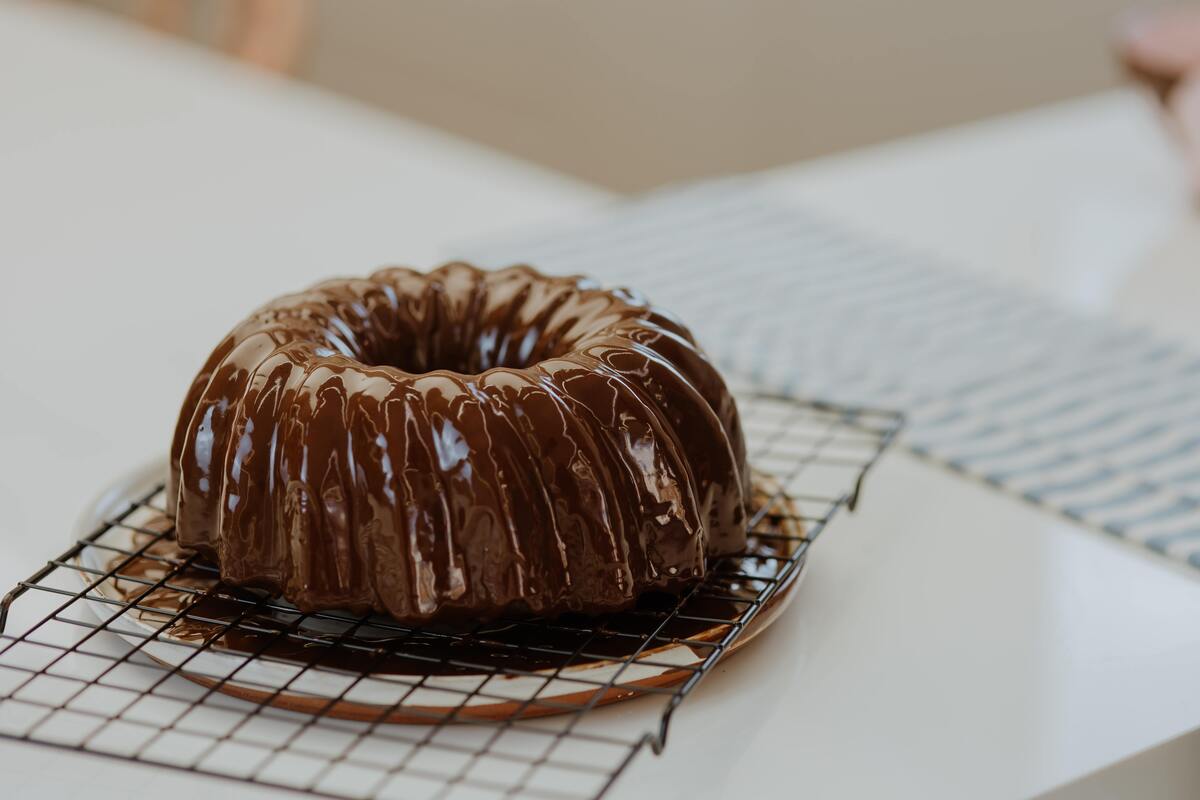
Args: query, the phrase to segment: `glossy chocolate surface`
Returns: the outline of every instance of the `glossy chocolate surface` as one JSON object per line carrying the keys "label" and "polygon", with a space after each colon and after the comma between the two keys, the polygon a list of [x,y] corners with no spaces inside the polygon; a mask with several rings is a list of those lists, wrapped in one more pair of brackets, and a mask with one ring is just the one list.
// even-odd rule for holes
{"label": "glossy chocolate surface", "polygon": [[[115,576],[105,595],[136,606],[136,615],[164,639],[206,644],[210,648],[366,674],[450,675],[487,673],[496,668],[530,671],[586,668],[599,662],[651,657],[669,642],[709,642],[722,640],[731,624],[744,622],[750,603],[760,598],[765,581],[777,581],[804,536],[792,501],[755,486],[756,508],[768,504],[788,506],[788,516],[766,515],[757,527],[759,535],[749,537],[743,553],[717,561],[706,581],[707,589],[683,599],[659,593],[642,594],[634,611],[574,621],[565,616],[553,622],[502,619],[475,627],[466,636],[425,627],[415,630],[371,620],[325,616],[301,620],[296,612],[266,601],[255,591],[224,586],[210,567],[191,560],[172,535],[160,538],[155,532],[171,532],[170,519],[142,522],[132,534],[136,556],[131,559],[125,551],[114,553],[105,568]],[[711,652],[705,647],[693,647],[697,659]]]}
{"label": "glossy chocolate surface", "polygon": [[227,582],[277,591],[301,609],[375,610],[409,623],[489,618],[508,613],[591,613],[629,608],[644,590],[675,590],[704,575],[708,558],[744,548],[749,479],[737,411],[725,385],[682,324],[628,290],[605,291],[585,279],[544,276],[525,266],[490,272],[452,263],[427,274],[399,268],[382,270],[365,279],[330,281],[269,303],[236,327],[215,349],[186,395],[173,442],[168,497],[180,544],[214,560]]}

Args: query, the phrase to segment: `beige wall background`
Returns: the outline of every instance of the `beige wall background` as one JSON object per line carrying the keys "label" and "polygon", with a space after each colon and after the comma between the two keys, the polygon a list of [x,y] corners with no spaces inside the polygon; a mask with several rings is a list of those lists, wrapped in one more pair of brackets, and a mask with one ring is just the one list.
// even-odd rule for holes
{"label": "beige wall background", "polygon": [[1110,24],[1130,0],[682,0],[312,0],[310,33],[295,71],[301,78],[617,190],[634,191],[684,179],[763,168],[1102,89],[1122,80],[1108,50]]}

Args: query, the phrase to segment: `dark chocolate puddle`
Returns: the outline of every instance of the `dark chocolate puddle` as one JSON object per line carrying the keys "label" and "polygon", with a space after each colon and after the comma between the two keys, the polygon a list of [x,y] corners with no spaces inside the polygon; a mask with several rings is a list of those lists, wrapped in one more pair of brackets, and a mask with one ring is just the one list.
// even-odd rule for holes
{"label": "dark chocolate puddle", "polygon": [[[677,596],[663,593],[643,594],[634,610],[595,617],[568,614],[554,619],[501,619],[467,630],[441,626],[414,628],[377,615],[366,619],[334,611],[304,615],[282,600],[258,591],[230,586],[220,581],[215,569],[178,545],[171,532],[172,521],[166,515],[141,525],[133,534],[135,547],[146,548],[104,586],[105,595],[132,605],[138,620],[160,629],[158,636],[212,649],[361,674],[422,675],[472,675],[500,672],[513,675],[653,656],[656,649],[683,642],[702,659],[742,616],[770,582],[778,578],[801,542],[803,529],[791,501],[760,480],[755,492],[756,510],[770,503],[784,514],[764,514],[749,537],[745,553],[718,560],[702,583]],[[118,567],[128,556],[116,553],[109,561],[109,569]]]}

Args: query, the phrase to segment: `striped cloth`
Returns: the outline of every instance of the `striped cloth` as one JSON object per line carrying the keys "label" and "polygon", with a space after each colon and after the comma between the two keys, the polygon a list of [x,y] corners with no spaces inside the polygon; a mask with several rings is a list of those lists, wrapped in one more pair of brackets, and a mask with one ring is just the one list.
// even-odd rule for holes
{"label": "striped cloth", "polygon": [[631,285],[684,318],[723,369],[788,394],[902,410],[909,416],[904,441],[914,452],[1089,525],[1200,567],[1200,355],[1141,330],[1073,313],[1049,301],[875,242],[775,200],[742,178],[656,194],[621,206],[582,226],[463,248],[470,259],[493,266],[526,261],[551,272],[583,272],[607,283]]}

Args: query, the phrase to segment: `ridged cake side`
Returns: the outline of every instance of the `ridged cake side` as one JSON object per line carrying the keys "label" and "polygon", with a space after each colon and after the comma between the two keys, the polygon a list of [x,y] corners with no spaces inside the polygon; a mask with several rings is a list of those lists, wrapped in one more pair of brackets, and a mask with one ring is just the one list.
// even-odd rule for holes
{"label": "ridged cake side", "polygon": [[303,610],[346,608],[360,613],[373,609],[412,623],[516,613],[598,612],[628,607],[646,589],[675,589],[703,575],[707,558],[744,547],[748,474],[736,408],[722,380],[682,324],[627,290],[604,291],[584,279],[547,277],[525,266],[490,272],[454,263],[427,274],[394,267],[360,280],[331,281],[267,304],[234,329],[214,351],[188,391],[174,436],[168,494],[180,542],[215,561],[227,582],[276,590]]}

